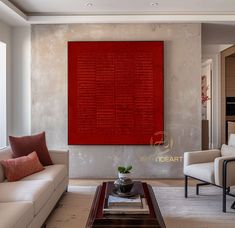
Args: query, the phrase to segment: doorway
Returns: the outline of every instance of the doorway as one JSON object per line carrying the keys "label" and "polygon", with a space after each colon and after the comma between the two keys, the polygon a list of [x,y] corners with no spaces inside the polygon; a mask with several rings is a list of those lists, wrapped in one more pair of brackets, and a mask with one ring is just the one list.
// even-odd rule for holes
{"label": "doorway", "polygon": [[[221,52],[221,143],[224,144],[228,142],[230,132],[231,133],[235,133],[235,45]],[[234,112],[233,110],[234,107]]]}
{"label": "doorway", "polygon": [[202,123],[202,148],[203,150],[207,150],[212,148],[212,59],[208,59],[202,62],[201,89],[201,103]]}

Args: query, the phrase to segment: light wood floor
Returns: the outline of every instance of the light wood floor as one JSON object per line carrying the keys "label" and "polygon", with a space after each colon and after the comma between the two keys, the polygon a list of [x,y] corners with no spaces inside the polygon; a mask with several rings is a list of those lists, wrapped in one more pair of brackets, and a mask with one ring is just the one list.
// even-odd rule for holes
{"label": "light wood floor", "polygon": [[[169,186],[180,187],[184,186],[184,179],[141,179],[141,181],[144,181],[148,183],[153,186],[164,186],[168,187]],[[70,179],[69,181],[69,185],[78,186],[95,186],[99,185],[104,181],[108,181],[112,180],[113,181],[112,179]],[[189,186],[195,186],[196,183],[198,183],[198,181],[193,180],[189,180]]]}

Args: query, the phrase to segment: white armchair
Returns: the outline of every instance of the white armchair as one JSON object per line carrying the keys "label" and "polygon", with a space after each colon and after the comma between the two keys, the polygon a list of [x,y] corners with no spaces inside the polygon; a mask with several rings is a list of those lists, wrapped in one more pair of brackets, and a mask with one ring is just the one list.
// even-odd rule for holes
{"label": "white armchair", "polygon": [[[203,185],[207,185],[211,184],[223,188],[223,212],[226,212],[226,194],[235,197],[235,195],[230,192],[230,186],[235,185],[235,134],[231,134],[228,145],[222,145],[221,151],[216,149],[200,151],[188,152],[184,152],[184,164],[185,186],[185,198],[189,197],[188,196],[188,179],[189,177],[200,181],[204,183],[197,184],[196,189],[196,194],[199,195],[199,187]],[[232,208],[235,208],[235,203],[233,203]]]}

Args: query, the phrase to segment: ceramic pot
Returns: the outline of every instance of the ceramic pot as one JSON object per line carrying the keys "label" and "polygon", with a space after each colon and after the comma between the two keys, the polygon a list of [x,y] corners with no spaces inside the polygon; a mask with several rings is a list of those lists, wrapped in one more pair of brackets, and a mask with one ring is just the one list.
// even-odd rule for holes
{"label": "ceramic pot", "polygon": [[130,180],[131,173],[118,173],[118,177],[121,178],[129,178]]}

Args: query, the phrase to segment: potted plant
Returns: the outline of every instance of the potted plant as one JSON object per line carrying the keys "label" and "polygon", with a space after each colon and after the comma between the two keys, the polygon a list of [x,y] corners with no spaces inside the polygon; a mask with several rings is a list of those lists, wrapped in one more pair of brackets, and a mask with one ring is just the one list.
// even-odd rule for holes
{"label": "potted plant", "polygon": [[118,169],[118,175],[119,179],[117,179],[114,183],[115,189],[116,187],[117,193],[125,194],[123,195],[130,193],[131,190],[134,184],[134,182],[130,179],[131,169],[132,171],[132,166],[130,165],[126,167],[122,166],[119,166]]}
{"label": "potted plant", "polygon": [[121,178],[130,178],[131,171],[130,173],[131,169],[132,171],[132,166],[130,165],[126,167],[123,166],[119,166],[118,169],[118,177]]}

